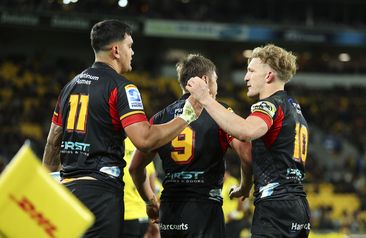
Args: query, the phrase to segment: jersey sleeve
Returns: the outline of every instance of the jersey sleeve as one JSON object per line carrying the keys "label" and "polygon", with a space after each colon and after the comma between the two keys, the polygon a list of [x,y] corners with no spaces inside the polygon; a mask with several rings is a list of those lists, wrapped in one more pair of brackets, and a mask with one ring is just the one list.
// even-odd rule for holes
{"label": "jersey sleeve", "polygon": [[[219,139],[221,147],[223,151],[226,151],[228,147],[229,147],[231,142],[232,142],[234,138],[222,129],[220,127],[219,132]],[[233,112],[232,108],[229,107],[225,104],[221,104],[224,106],[231,112]]]}
{"label": "jersey sleeve", "polygon": [[268,128],[270,128],[273,124],[273,120],[277,110],[277,108],[274,103],[273,103],[269,101],[264,100],[256,103],[251,106],[251,112],[250,116],[256,116],[260,118],[267,124]]}
{"label": "jersey sleeve", "polygon": [[161,111],[160,111],[151,117],[149,121],[151,125],[156,124],[160,124],[164,123],[165,119],[164,121],[164,110],[163,110]]}
{"label": "jersey sleeve", "polygon": [[127,84],[119,87],[118,90],[118,95],[115,96],[118,98],[117,103],[117,109],[119,117],[123,127],[127,127],[129,125],[139,122],[144,121],[148,121],[144,111],[142,99],[140,93],[138,89],[135,85],[131,84]]}
{"label": "jersey sleeve", "polygon": [[150,118],[149,122],[151,125],[155,124],[154,118],[156,117],[154,116]]}
{"label": "jersey sleeve", "polygon": [[62,117],[60,109],[60,95],[59,97],[53,113],[52,120],[53,123],[59,126],[62,126],[63,122],[62,124]]}

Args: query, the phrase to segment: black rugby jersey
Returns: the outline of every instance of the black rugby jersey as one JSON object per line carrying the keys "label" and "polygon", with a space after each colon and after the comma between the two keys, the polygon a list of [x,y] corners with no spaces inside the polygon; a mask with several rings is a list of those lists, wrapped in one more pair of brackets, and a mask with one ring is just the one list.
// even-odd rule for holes
{"label": "black rugby jersey", "polygon": [[123,169],[126,163],[123,159],[124,153],[124,140],[126,136],[123,128],[134,123],[147,120],[143,109],[143,105],[139,91],[134,85],[107,65],[100,62],[96,62],[89,68],[85,70],[68,83],[61,91],[53,116],[52,121],[63,128],[62,140],[60,157],[62,165],[61,176],[65,178],[84,176],[92,176],[99,179],[107,181],[118,181],[117,185],[122,183]]}
{"label": "black rugby jersey", "polygon": [[[164,190],[162,192],[161,200],[170,201],[187,201],[191,200],[200,201],[205,201],[210,200],[222,203],[221,191],[223,183],[223,178],[225,169],[224,164],[224,154],[230,145],[232,138],[220,128],[204,109],[199,118],[182,131],[179,135],[168,144],[161,147],[157,151],[162,161],[163,168],[166,174],[163,183]],[[178,100],[171,104],[151,118],[151,124],[161,124],[169,121],[181,114],[186,99],[188,98],[189,94],[185,94]]]}
{"label": "black rugby jersey", "polygon": [[285,91],[278,91],[270,97],[263,99],[251,106],[251,115],[260,117],[265,121],[269,129],[265,135],[253,141],[252,144],[253,171],[255,188],[254,194],[255,198],[255,202],[265,199],[291,199],[300,196],[306,196],[303,188],[302,181],[304,177],[304,167],[307,154],[308,144],[308,126],[306,121],[302,114],[299,104],[293,99],[289,97]]}

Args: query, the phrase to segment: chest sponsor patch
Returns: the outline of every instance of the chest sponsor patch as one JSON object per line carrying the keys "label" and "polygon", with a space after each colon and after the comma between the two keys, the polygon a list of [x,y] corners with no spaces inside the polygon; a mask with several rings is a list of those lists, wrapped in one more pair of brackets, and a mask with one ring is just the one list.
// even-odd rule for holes
{"label": "chest sponsor patch", "polygon": [[125,89],[130,109],[143,109],[143,105],[141,97],[139,91],[136,86],[130,84],[130,85],[125,86]]}
{"label": "chest sponsor patch", "polygon": [[275,114],[276,110],[276,108],[273,103],[266,101],[261,101],[256,103],[251,106],[251,112],[260,112],[264,113],[268,115],[269,115],[272,119]]}

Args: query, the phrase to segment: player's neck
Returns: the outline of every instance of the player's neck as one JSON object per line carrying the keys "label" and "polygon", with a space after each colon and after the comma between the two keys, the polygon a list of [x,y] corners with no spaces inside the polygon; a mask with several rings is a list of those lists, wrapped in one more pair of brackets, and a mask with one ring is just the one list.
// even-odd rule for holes
{"label": "player's neck", "polygon": [[113,69],[119,74],[123,73],[121,72],[122,70],[120,66],[117,62],[118,61],[113,60],[106,56],[101,54],[96,54],[95,57],[95,62],[101,62],[108,65],[109,66]]}
{"label": "player's neck", "polygon": [[263,99],[268,97],[274,94],[279,91],[283,91],[284,89],[284,84],[274,84],[270,85],[267,85],[267,87],[264,87],[262,91],[259,95],[259,99]]}

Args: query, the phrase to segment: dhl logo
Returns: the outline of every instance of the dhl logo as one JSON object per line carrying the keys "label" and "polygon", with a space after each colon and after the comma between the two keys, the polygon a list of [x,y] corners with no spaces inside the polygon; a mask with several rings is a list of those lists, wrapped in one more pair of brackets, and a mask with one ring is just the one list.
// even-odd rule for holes
{"label": "dhl logo", "polygon": [[18,207],[30,216],[32,220],[34,220],[38,226],[39,226],[47,233],[49,237],[54,238],[56,238],[55,231],[56,233],[57,227],[51,221],[44,216],[44,214],[37,210],[36,206],[26,197],[22,197],[24,198],[18,200],[14,195],[10,194],[9,195],[10,199],[18,205]]}

